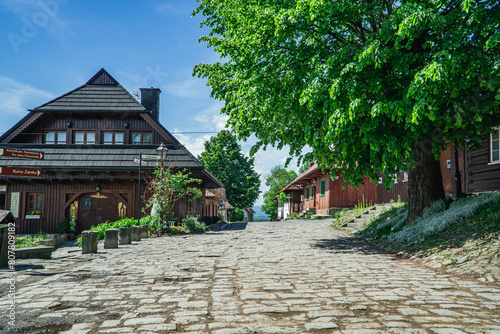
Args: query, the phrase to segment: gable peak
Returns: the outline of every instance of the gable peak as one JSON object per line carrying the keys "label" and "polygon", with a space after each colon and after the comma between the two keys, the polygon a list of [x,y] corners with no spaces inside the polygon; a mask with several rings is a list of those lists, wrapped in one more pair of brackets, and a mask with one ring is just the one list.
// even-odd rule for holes
{"label": "gable peak", "polygon": [[90,85],[118,85],[119,83],[103,68],[102,68],[85,84]]}

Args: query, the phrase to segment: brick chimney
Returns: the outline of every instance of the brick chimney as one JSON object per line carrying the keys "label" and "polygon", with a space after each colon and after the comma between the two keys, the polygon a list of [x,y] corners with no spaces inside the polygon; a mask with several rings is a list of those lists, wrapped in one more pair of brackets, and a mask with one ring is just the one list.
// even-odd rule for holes
{"label": "brick chimney", "polygon": [[147,110],[152,112],[151,116],[155,121],[159,122],[159,96],[161,92],[160,88],[156,88],[150,87],[152,88],[140,88],[141,94],[141,103],[143,107]]}

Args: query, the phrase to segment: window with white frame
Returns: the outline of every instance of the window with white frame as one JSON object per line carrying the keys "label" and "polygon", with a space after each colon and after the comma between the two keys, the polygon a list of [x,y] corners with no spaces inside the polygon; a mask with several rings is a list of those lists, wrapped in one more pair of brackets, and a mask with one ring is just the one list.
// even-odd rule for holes
{"label": "window with white frame", "polygon": [[490,160],[492,162],[500,162],[500,127],[495,127],[497,128],[493,128],[494,132],[490,134],[490,153],[491,151]]}

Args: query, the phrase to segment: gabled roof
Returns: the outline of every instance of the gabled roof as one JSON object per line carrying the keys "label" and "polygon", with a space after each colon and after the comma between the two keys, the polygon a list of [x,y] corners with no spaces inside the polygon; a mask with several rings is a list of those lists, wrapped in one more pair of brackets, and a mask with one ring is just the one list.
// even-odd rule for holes
{"label": "gabled roof", "polygon": [[285,187],[278,192],[278,194],[284,191],[289,190],[300,190],[303,189],[298,186],[309,181],[315,178],[320,175],[324,174],[321,167],[316,163],[315,163],[310,166],[308,170],[307,170],[301,174],[293,181]]}
{"label": "gabled roof", "polygon": [[105,70],[103,68],[97,73],[85,84],[44,104],[29,111],[42,112],[74,112],[83,113],[87,112],[92,113],[142,113],[149,112],[122,86]]}
{"label": "gabled roof", "polygon": [[[37,145],[33,144],[29,145],[11,145],[7,147],[44,152],[44,160],[36,160],[20,159],[0,156],[0,166],[31,168],[41,168],[43,178],[46,172],[123,172],[138,172],[139,165],[134,162],[134,158],[138,158],[140,154],[145,155],[157,155],[156,145]],[[197,159],[193,159],[191,153],[182,145],[169,145],[165,164],[175,169],[186,169],[193,174],[193,177],[202,179],[202,184],[211,188],[224,187]],[[142,166],[143,171],[151,171],[159,161],[149,160],[147,166]],[[0,179],[7,178],[11,179],[20,177],[10,177],[1,176]]]}

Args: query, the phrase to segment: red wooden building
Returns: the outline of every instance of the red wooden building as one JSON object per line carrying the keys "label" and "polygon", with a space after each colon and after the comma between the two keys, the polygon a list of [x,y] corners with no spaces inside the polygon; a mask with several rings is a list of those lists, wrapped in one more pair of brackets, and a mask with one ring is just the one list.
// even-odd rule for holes
{"label": "red wooden building", "polygon": [[319,214],[328,215],[330,210],[335,210],[354,206],[360,202],[364,201],[368,203],[383,203],[391,201],[404,200],[407,198],[407,175],[404,173],[399,173],[398,178],[392,186],[390,191],[388,192],[382,183],[378,183],[370,182],[369,178],[363,178],[364,184],[357,188],[347,186],[342,188],[344,181],[338,170],[327,170],[323,172],[322,168],[316,164],[311,164],[310,168],[299,176],[290,184],[279,192],[290,193],[291,203],[291,214],[294,212],[313,211]]}
{"label": "red wooden building", "polygon": [[[320,214],[329,214],[328,210],[348,207],[352,207],[362,200],[373,203],[386,203],[392,200],[406,200],[408,195],[408,177],[406,173],[398,173],[397,179],[388,192],[385,186],[380,181],[376,184],[365,177],[364,182],[358,189],[348,186],[342,189],[343,180],[339,171],[328,170],[324,173],[317,164],[312,164],[310,168],[295,180],[280,191],[288,194],[288,204],[291,208],[288,217],[285,213],[284,218],[289,217],[293,212],[314,211]],[[459,186],[464,194],[500,190],[500,121],[499,125],[484,134],[479,143],[480,149],[469,150],[463,147],[456,148],[452,143],[447,143],[447,148],[440,153],[440,165],[444,188],[445,192],[457,196]]]}
{"label": "red wooden building", "polygon": [[[17,222],[17,233],[34,233],[40,230],[56,234],[59,221],[64,217],[75,220],[77,229],[81,231],[105,221],[113,221],[121,217],[137,217],[144,203],[137,198],[145,191],[145,180],[156,164],[157,147],[162,143],[169,149],[164,163],[176,170],[186,169],[195,177],[202,180],[200,187],[204,194],[206,189],[219,188],[223,186],[183,145],[159,123],[159,88],[141,89],[141,99],[140,103],[102,68],[87,83],[40,106],[33,109],[15,125],[0,137],[0,147],[43,152],[44,160],[31,160],[0,156],[0,166],[41,169],[41,176],[20,176],[0,175],[0,209],[12,210]],[[185,217],[187,212],[200,212],[205,216],[205,196],[193,202],[181,200],[176,207],[176,216],[180,219]],[[139,164],[133,161],[141,157],[148,161],[147,165],[141,166],[143,174],[139,175]],[[141,178],[141,190],[137,187]]]}

